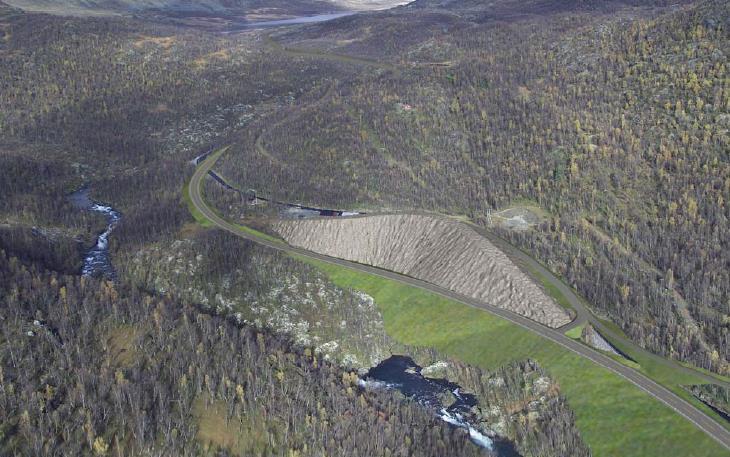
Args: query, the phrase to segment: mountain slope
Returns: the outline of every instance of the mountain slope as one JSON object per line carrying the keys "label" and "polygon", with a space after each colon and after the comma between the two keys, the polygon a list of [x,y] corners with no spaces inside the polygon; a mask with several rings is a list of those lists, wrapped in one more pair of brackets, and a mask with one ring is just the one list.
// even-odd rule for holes
{"label": "mountain slope", "polygon": [[531,230],[502,233],[575,286],[601,316],[614,320],[635,341],[653,351],[723,373],[730,373],[728,249],[730,181],[728,122],[727,51],[730,47],[728,2],[710,1],[664,6],[664,2],[608,2],[599,9],[594,2],[577,2],[577,8],[565,9],[542,0],[521,8],[506,0],[488,8],[474,2],[454,2],[435,9],[428,1],[373,16],[355,17],[280,34],[279,40],[315,60],[319,51],[389,62],[400,71],[368,75],[350,84],[337,84],[332,97],[314,107],[294,106],[261,120],[245,133],[222,164],[221,172],[239,185],[277,198],[323,207],[386,209],[422,209],[466,216],[488,225],[490,211],[525,205],[538,208],[543,217]]}
{"label": "mountain slope", "polygon": [[257,10],[268,13],[285,14],[310,14],[335,10],[368,10],[389,8],[405,2],[401,0],[38,0],[8,0],[4,2],[27,11],[42,12],[62,15],[101,16],[136,13],[152,10],[178,14],[244,14]]}

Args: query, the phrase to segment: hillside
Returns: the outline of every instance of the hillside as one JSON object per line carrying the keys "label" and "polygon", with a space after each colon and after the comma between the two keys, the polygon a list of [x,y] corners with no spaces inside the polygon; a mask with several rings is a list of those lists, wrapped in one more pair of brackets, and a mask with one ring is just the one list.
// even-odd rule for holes
{"label": "hillside", "polygon": [[[351,82],[333,81],[330,96],[316,104],[296,104],[255,122],[250,130],[242,133],[219,171],[233,182],[279,199],[324,207],[382,209],[422,209],[468,217],[479,224],[489,225],[488,212],[527,204],[541,209],[544,221],[528,231],[504,231],[500,234],[534,255],[577,289],[592,305],[596,313],[617,323],[630,338],[652,351],[721,373],[728,373],[728,238],[730,166],[727,161],[728,127],[727,51],[730,47],[727,2],[707,1],[670,5],[663,2],[530,2],[523,7],[506,0],[489,9],[479,2],[423,2],[373,16],[354,17],[279,34],[276,38],[304,63],[324,62],[322,54],[355,56],[381,63]],[[371,33],[376,23],[381,33]]]}
{"label": "hillside", "polygon": [[62,15],[83,16],[108,16],[148,12],[149,11],[160,12],[172,15],[228,16],[233,15],[245,16],[274,17],[313,14],[338,10],[368,10],[387,9],[405,2],[396,0],[201,0],[33,0],[5,0],[6,4],[28,11]]}
{"label": "hillside", "polygon": [[[290,64],[288,58],[270,58],[247,36],[224,37],[127,18],[69,18],[27,13],[0,5],[0,96],[4,108],[0,118],[0,182],[5,193],[0,201],[0,330],[5,337],[0,345],[0,454],[42,455],[261,455],[374,454],[373,445],[394,455],[490,454],[470,443],[468,435],[443,423],[432,411],[405,401],[401,394],[357,388],[358,373],[387,358],[394,349],[428,364],[446,361],[461,372],[447,374],[453,382],[466,382],[482,396],[486,412],[473,415],[487,428],[530,455],[590,454],[576,427],[573,411],[545,370],[524,360],[485,371],[429,350],[396,344],[386,333],[376,305],[366,294],[334,287],[321,272],[293,260],[196,226],[181,198],[191,158],[245,126],[247,121],[315,88],[323,74],[352,74],[336,66],[296,71],[296,80],[272,76]],[[122,218],[109,240],[111,261],[118,272],[114,283],[79,275],[84,256],[104,226],[104,218],[72,206],[67,195],[87,183],[91,198],[117,207]],[[500,388],[480,387],[475,378],[500,378]],[[227,77],[244,73],[252,78]]]}
{"label": "hillside", "polygon": [[[7,339],[0,348],[0,386],[0,454],[89,456],[118,455],[247,455],[306,456],[360,454],[369,456],[388,448],[393,456],[424,455],[494,456],[491,452],[474,446],[463,433],[436,419],[432,414],[383,390],[353,390],[358,376],[327,362],[311,351],[293,347],[286,339],[185,306],[132,289],[119,289],[108,283],[55,274],[21,262],[0,250],[0,276],[3,280],[0,328]],[[45,286],[33,288],[25,278],[31,274]],[[21,306],[15,297],[19,296],[33,305]],[[519,372],[517,365],[508,372]]]}
{"label": "hillside", "polygon": [[[85,10],[40,14],[0,4],[0,361],[0,455],[282,455],[483,455],[489,451],[471,444],[468,429],[446,426],[437,407],[475,399],[480,405],[461,410],[478,432],[528,457],[605,455],[723,457],[730,439],[722,414],[728,365],[728,205],[730,177],[728,158],[728,4],[717,1],[417,1],[409,6],[342,17],[322,23],[221,33],[222,25],[333,11],[331,4],[308,1],[208,1],[204,11],[176,10],[194,2],[148,2],[163,9],[129,12],[142,2],[62,2]],[[631,360],[595,351],[557,330],[530,323],[524,328],[499,316],[381,276],[297,256],[251,242],[272,239],[276,225],[294,243],[399,269],[475,294],[550,323],[564,320],[564,313],[535,284],[576,289],[597,316],[590,323]],[[413,360],[400,374],[425,376],[440,387],[437,403],[418,403],[405,387],[369,385],[365,375],[395,355]],[[291,221],[291,207],[270,200],[367,212],[367,231],[334,221]],[[82,274],[96,249],[104,250],[111,271]],[[192,162],[205,154],[233,193]],[[438,219],[401,218],[377,225],[379,214],[442,214]],[[468,220],[514,259],[470,235]],[[83,188],[93,206],[76,207],[71,196]],[[111,233],[108,220],[96,206],[113,209],[118,218]],[[247,201],[249,188],[270,201]],[[538,278],[547,268],[558,276],[549,282]]]}

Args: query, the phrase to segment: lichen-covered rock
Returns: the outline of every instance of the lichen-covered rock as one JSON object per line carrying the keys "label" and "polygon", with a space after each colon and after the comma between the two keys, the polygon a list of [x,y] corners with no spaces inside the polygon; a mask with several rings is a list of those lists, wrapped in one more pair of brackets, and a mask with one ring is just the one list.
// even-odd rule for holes
{"label": "lichen-covered rock", "polygon": [[274,228],[289,244],[316,252],[394,271],[427,281],[492,305],[507,309],[551,327],[558,327],[570,322],[569,314],[556,303],[536,284],[532,281],[499,249],[465,224],[440,217],[421,215],[378,215],[348,219],[287,220],[276,223]]}

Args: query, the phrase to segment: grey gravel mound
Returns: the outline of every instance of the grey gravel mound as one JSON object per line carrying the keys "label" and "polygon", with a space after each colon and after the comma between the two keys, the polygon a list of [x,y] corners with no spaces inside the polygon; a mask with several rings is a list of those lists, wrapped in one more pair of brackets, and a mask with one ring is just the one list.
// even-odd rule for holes
{"label": "grey gravel mound", "polygon": [[507,309],[553,328],[570,323],[569,314],[549,297],[496,247],[465,224],[439,217],[422,215],[377,215],[350,219],[324,219],[285,221],[278,222],[274,228],[289,244],[322,254],[383,268],[421,279],[492,305]]}

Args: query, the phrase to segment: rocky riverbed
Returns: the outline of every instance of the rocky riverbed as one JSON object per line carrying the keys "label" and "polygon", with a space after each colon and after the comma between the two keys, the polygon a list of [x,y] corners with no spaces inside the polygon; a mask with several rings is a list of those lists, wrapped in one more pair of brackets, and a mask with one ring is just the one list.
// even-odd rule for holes
{"label": "rocky riverbed", "polygon": [[107,227],[97,238],[96,243],[90,248],[85,256],[82,271],[82,275],[87,276],[104,277],[109,279],[113,279],[115,275],[114,269],[112,265],[109,253],[109,236],[121,219],[121,214],[109,206],[91,200],[89,196],[89,189],[85,187],[73,193],[69,198],[72,203],[78,208],[103,214],[107,220]]}

